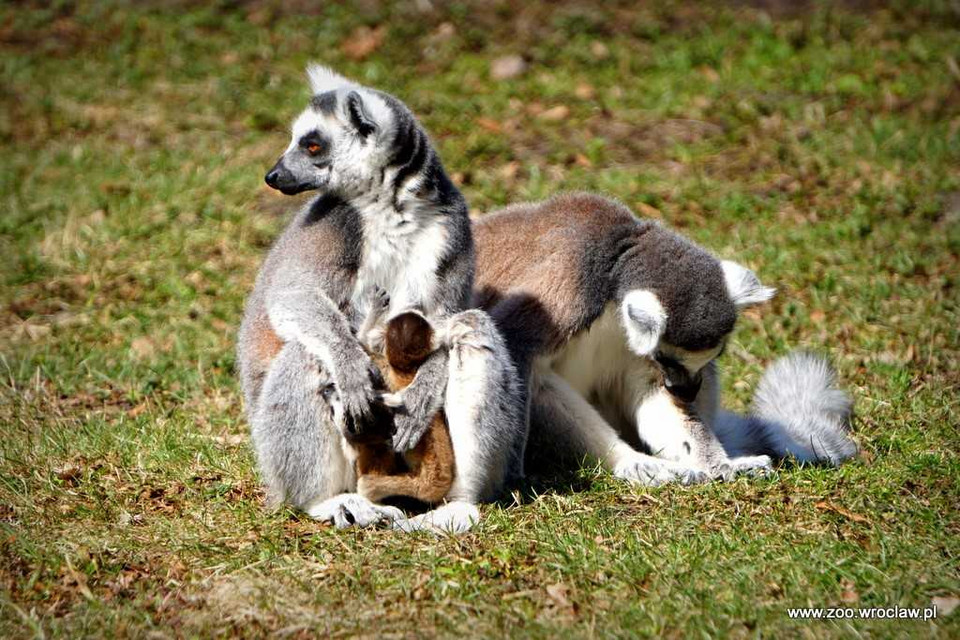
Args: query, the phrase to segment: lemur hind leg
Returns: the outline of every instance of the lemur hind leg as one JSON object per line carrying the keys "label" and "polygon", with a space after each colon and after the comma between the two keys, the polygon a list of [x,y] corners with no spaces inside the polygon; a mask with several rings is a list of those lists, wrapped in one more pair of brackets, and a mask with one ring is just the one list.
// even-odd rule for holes
{"label": "lemur hind leg", "polygon": [[288,342],[270,365],[257,406],[252,416],[252,438],[261,474],[267,490],[268,504],[277,505],[286,501],[317,519],[332,521],[337,526],[368,525],[381,520],[394,520],[402,515],[399,511],[382,508],[357,495],[343,492],[353,489],[355,478],[352,466],[344,450],[342,438],[329,404],[323,401],[321,393],[329,381],[316,360],[300,343]]}

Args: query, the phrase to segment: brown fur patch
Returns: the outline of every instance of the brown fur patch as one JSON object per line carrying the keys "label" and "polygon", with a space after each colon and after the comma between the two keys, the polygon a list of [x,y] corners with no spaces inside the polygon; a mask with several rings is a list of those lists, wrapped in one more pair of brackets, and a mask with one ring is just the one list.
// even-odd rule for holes
{"label": "brown fur patch", "polygon": [[[390,434],[386,424],[374,434],[352,443],[357,453],[356,469],[358,478],[357,492],[373,501],[396,496],[410,497],[429,504],[439,503],[449,491],[454,479],[455,463],[453,448],[445,415],[441,410],[434,417],[428,430],[416,447],[402,455],[395,453],[389,445]],[[385,355],[371,353],[371,358],[380,369],[389,392],[397,392],[412,383],[418,369],[430,354],[433,332],[429,322],[417,314],[407,313],[392,319],[388,325],[385,337]]]}

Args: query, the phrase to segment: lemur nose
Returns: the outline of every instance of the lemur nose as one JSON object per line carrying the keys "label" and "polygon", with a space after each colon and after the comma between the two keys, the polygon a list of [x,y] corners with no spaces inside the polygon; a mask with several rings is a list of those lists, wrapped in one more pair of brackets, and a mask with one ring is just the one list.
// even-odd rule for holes
{"label": "lemur nose", "polygon": [[279,170],[274,169],[266,174],[265,179],[266,184],[272,188],[278,188],[278,185],[280,174]]}

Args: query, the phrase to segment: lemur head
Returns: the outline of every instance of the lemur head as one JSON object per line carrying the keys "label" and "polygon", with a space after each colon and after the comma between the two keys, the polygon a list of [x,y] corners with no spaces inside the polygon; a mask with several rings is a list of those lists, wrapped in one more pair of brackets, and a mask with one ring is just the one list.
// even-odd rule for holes
{"label": "lemur head", "polygon": [[409,311],[393,317],[387,324],[385,336],[385,344],[386,356],[390,366],[399,371],[406,373],[415,372],[419,367],[435,349],[433,342],[434,332],[431,323],[420,313],[413,311]]}
{"label": "lemur head", "polygon": [[776,290],[763,285],[753,271],[732,261],[720,261],[704,250],[676,234],[666,232],[648,234],[650,242],[641,261],[643,272],[639,279],[646,286],[625,292],[621,306],[622,320],[632,352],[654,359],[659,365],[666,388],[682,401],[691,402],[699,392],[702,370],[723,351],[741,310],[768,301]]}
{"label": "lemur head", "polygon": [[431,163],[440,164],[426,135],[406,106],[392,96],[357,84],[322,66],[310,65],[308,74],[313,94],[307,107],[293,123],[291,143],[265,177],[267,185],[288,195],[313,190],[349,197],[364,193],[377,193],[380,187],[392,187],[394,191],[415,185],[406,184]]}

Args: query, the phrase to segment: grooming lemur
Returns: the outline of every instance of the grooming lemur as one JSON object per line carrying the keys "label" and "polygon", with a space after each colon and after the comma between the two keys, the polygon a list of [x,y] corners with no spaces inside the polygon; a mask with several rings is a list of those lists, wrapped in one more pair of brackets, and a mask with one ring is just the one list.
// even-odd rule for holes
{"label": "grooming lemur", "polygon": [[770,469],[770,455],[837,462],[857,452],[848,434],[850,402],[845,393],[834,388],[833,372],[822,359],[794,353],[771,367],[758,388],[753,416],[742,417],[720,410],[714,359],[721,353],[741,309],[767,301],[775,291],[763,286],[752,271],[735,263],[718,260],[698,246],[652,221],[636,219],[625,206],[593,194],[568,194],[539,203],[515,205],[481,217],[473,226],[478,249],[475,305],[487,310],[498,324],[522,374],[531,384],[530,454],[548,451],[551,459],[595,457],[620,478],[651,485],[676,480],[687,483]]}
{"label": "grooming lemur", "polygon": [[[353,435],[372,425],[375,367],[351,330],[378,287],[389,295],[391,313],[418,309],[448,341],[422,364],[413,382],[399,394],[393,449],[404,452],[417,444],[439,408],[445,405],[459,471],[448,499],[468,506],[447,509],[460,527],[477,512],[471,504],[494,494],[522,473],[522,453],[526,437],[525,402],[512,369],[482,358],[464,360],[449,356],[471,343],[494,353],[499,337],[490,319],[476,311],[465,312],[474,276],[474,252],[466,203],[448,177],[426,133],[406,107],[394,97],[353,83],[325,68],[315,66],[308,70],[314,95],[294,123],[291,143],[265,178],[268,185],[288,195],[314,189],[321,192],[298,213],[268,254],[247,305],[239,336],[238,361],[257,460],[271,503],[286,501],[315,517],[346,526],[402,517],[398,510],[376,505],[354,493],[356,480],[340,430],[332,421],[320,390],[333,383],[343,408],[343,429]],[[456,395],[472,385],[482,386],[485,393]],[[495,422],[484,419],[493,412],[502,418]]]}

